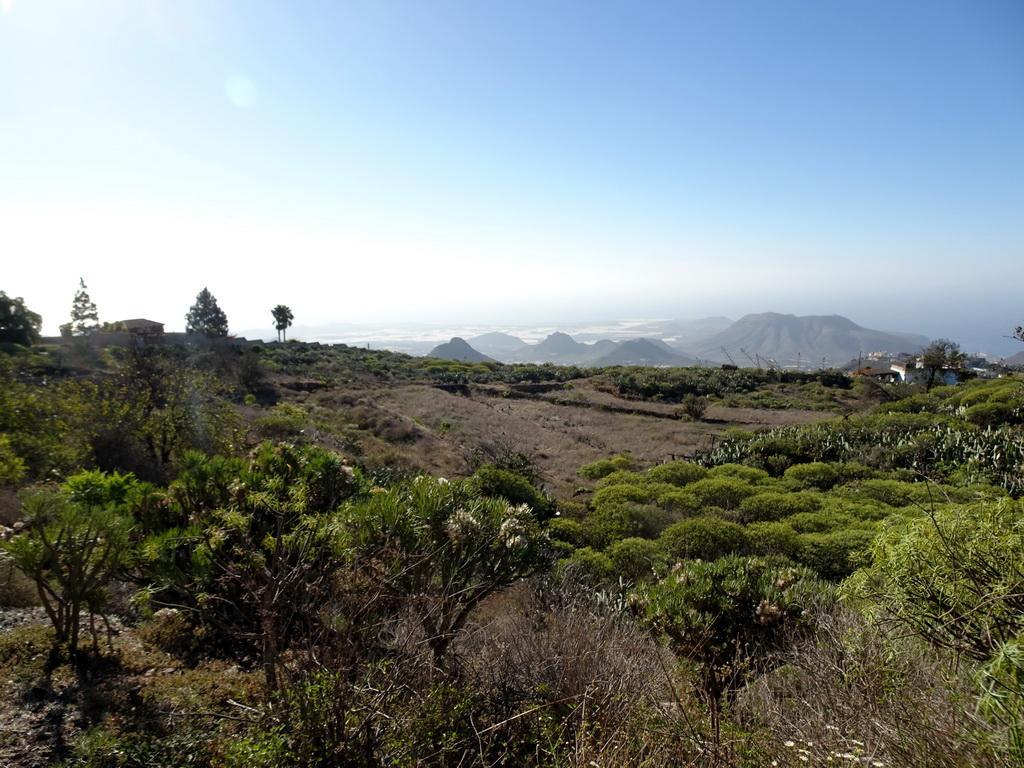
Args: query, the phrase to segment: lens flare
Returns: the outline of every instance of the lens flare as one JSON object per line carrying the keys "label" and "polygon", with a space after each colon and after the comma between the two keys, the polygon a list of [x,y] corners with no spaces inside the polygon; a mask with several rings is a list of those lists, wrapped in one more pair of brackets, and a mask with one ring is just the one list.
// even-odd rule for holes
{"label": "lens flare", "polygon": [[248,108],[255,104],[257,93],[255,85],[249,78],[238,74],[232,74],[226,80],[224,86],[225,91],[230,102],[236,106],[242,108]]}

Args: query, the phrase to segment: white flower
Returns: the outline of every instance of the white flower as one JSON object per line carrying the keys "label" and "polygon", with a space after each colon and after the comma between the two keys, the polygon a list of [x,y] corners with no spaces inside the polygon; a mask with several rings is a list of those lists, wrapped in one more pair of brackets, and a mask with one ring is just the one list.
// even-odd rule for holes
{"label": "white flower", "polygon": [[[507,517],[500,527],[498,536],[507,548],[512,549],[520,548],[526,546],[527,542],[525,534],[525,528],[521,520],[516,517]],[[518,508],[510,508],[508,512],[513,513],[520,511]]]}
{"label": "white flower", "polygon": [[463,539],[480,528],[479,522],[467,511],[463,509],[459,509],[456,513],[451,516],[446,523],[445,527],[449,537],[456,541]]}

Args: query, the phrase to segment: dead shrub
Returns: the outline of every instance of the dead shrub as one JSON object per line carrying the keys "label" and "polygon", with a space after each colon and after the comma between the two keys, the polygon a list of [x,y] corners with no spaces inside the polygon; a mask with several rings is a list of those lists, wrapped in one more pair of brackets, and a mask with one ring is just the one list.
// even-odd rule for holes
{"label": "dead shrub", "polygon": [[39,599],[32,581],[21,572],[10,558],[0,557],[0,607],[13,608],[22,608],[40,605]]}
{"label": "dead shrub", "polygon": [[912,766],[999,766],[1007,764],[999,746],[1004,739],[975,712],[970,672],[937,654],[914,637],[899,636],[868,622],[848,605],[822,605],[814,609],[819,618],[814,636],[794,643],[784,659],[787,663],[742,692],[732,713],[741,725],[766,729],[777,736],[777,752],[770,756],[784,764],[794,759],[794,749],[803,745],[814,753],[814,760],[831,760],[836,755],[850,755],[887,765]]}
{"label": "dead shrub", "polygon": [[707,751],[707,721],[690,693],[673,690],[674,657],[632,622],[617,600],[598,598],[570,576],[563,582],[544,577],[522,582],[485,605],[477,622],[455,648],[480,703],[480,730],[491,745],[491,753],[532,765],[605,766],[686,764]]}
{"label": "dead shrub", "polygon": [[0,526],[11,526],[22,518],[22,504],[16,492],[11,489],[0,488]]}

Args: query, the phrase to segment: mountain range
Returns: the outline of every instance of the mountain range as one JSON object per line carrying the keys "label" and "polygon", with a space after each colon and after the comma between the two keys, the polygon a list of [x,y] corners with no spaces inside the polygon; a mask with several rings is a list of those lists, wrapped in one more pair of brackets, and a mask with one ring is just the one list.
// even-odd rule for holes
{"label": "mountain range", "polygon": [[801,317],[776,313],[749,314],[734,323],[722,318],[711,318],[686,324],[676,321],[658,321],[634,325],[628,330],[638,338],[620,339],[596,338],[594,333],[579,334],[580,340],[557,330],[537,343],[531,345],[510,334],[494,332],[472,337],[467,341],[457,337],[433,349],[428,356],[471,361],[494,359],[504,362],[549,363],[598,367],[616,365],[678,366],[733,363],[742,366],[776,366],[786,368],[805,368],[838,367],[872,352],[916,353],[929,344],[928,337],[914,334],[866,329],[839,315]]}
{"label": "mountain range", "polygon": [[922,335],[866,329],[846,318],[838,315],[800,317],[775,313],[747,315],[693,347],[692,354],[699,359],[721,362],[731,356],[737,365],[746,366],[759,358],[773,361],[782,367],[815,368],[840,366],[867,353],[879,351],[916,353],[929,344],[930,340]]}

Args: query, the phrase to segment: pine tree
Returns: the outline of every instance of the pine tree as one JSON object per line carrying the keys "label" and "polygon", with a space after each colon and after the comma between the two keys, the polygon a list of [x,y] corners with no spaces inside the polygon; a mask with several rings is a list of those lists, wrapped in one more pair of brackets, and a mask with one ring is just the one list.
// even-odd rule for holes
{"label": "pine tree", "polygon": [[88,295],[84,279],[80,278],[80,286],[74,298],[71,313],[71,332],[75,335],[84,335],[100,327],[97,308]]}
{"label": "pine tree", "polygon": [[185,317],[186,321],[186,333],[204,335],[211,338],[228,336],[228,323],[225,313],[220,309],[214,296],[205,288],[197,295],[196,300]]}
{"label": "pine tree", "polygon": [[286,338],[286,328],[292,325],[293,315],[289,307],[285,305],[277,305],[271,312],[275,322],[275,327],[278,333],[278,340],[281,341],[282,337]]}

